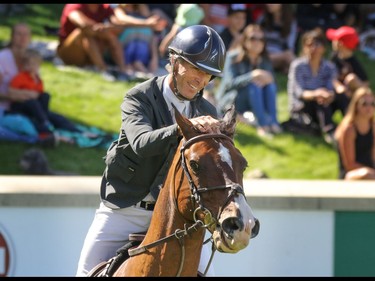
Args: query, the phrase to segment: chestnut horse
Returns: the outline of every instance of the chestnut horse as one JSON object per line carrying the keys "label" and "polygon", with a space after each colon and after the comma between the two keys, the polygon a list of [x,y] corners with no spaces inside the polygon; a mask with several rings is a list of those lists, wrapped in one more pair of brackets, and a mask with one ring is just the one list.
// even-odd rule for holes
{"label": "chestnut horse", "polygon": [[[122,262],[116,270],[109,275],[95,267],[88,276],[204,276],[210,265],[215,250],[225,253],[236,253],[248,246],[250,239],[255,237],[259,230],[259,221],[253,216],[252,211],[246,200],[243,188],[243,173],[247,165],[247,161],[233,143],[236,121],[234,106],[231,107],[220,121],[220,134],[205,134],[198,131],[189,120],[176,111],[176,120],[182,132],[183,136],[170,168],[166,179],[155,206],[149,228],[140,245],[127,251],[129,258]],[[199,259],[203,244],[209,241],[213,243],[211,258],[204,273],[198,273]],[[206,228],[212,235],[209,240],[204,241]]]}

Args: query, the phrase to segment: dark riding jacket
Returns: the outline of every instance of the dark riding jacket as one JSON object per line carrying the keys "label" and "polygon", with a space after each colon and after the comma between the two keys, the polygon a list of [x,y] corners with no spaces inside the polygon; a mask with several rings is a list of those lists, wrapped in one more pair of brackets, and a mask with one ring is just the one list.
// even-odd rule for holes
{"label": "dark riding jacket", "polygon": [[[101,199],[106,206],[115,209],[128,207],[140,202],[150,191],[154,198],[157,198],[164,181],[180,140],[177,127],[173,120],[162,92],[163,81],[168,76],[163,76],[150,79],[132,88],[125,96],[121,105],[122,122],[119,139],[113,142],[109,148],[105,157],[106,166],[101,183]],[[202,91],[193,102],[191,100],[192,117],[210,115],[217,118],[217,112],[215,107],[202,97]]]}

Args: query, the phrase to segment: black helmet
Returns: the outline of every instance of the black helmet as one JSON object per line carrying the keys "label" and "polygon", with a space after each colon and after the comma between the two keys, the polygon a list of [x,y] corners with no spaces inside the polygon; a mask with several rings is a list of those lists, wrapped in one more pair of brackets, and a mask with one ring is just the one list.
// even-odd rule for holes
{"label": "black helmet", "polygon": [[175,37],[169,46],[169,51],[175,53],[199,69],[214,76],[213,78],[217,76],[221,76],[224,66],[226,51],[225,45],[217,32],[213,29],[205,25],[193,25],[181,30]]}

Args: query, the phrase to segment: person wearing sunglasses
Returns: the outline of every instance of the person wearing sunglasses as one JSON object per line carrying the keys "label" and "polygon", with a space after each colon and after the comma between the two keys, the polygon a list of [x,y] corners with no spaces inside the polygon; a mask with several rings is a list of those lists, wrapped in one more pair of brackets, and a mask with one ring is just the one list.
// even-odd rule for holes
{"label": "person wearing sunglasses", "polygon": [[[277,108],[276,104],[277,88],[273,67],[267,53],[264,32],[260,25],[254,24],[249,24],[244,28],[241,44],[239,48],[228,52],[225,64],[223,77],[219,86],[216,98],[219,108],[226,108],[229,104],[234,102],[239,116],[239,121],[252,125],[246,118],[247,112],[252,112],[255,117],[255,123],[258,135],[262,137],[271,137],[275,134],[280,134],[282,130],[277,119]],[[228,96],[232,96],[231,102]],[[221,104],[224,100],[226,104]]]}
{"label": "person wearing sunglasses", "polygon": [[352,180],[375,179],[375,120],[374,116],[375,110],[375,95],[369,87],[360,87],[355,92],[349,104],[346,114],[338,126],[335,133],[335,138],[337,142],[337,146],[339,159],[339,179]]}

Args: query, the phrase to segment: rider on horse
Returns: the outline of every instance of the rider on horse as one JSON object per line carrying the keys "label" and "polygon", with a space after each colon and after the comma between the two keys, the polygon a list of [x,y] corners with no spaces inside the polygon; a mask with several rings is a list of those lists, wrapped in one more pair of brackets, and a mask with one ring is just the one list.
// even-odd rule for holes
{"label": "rider on horse", "polygon": [[[216,107],[203,97],[203,91],[210,81],[221,74],[223,70],[226,52],[224,43],[216,31],[206,25],[194,25],[184,29],[177,34],[169,47],[169,57],[168,74],[164,76],[154,77],[134,87],[127,92],[121,105],[122,123],[119,137],[110,147],[105,158],[106,167],[102,179],[100,192],[101,202],[84,242],[77,270],[77,276],[84,276],[98,264],[115,256],[117,250],[123,246],[129,239],[129,234],[134,233],[146,232],[150,223],[154,204],[157,198],[182,135],[180,130],[174,119],[174,106],[190,120],[201,132],[210,133],[220,133]],[[201,256],[199,270],[203,272],[211,255],[204,245]],[[214,275],[212,266],[206,276]]]}

